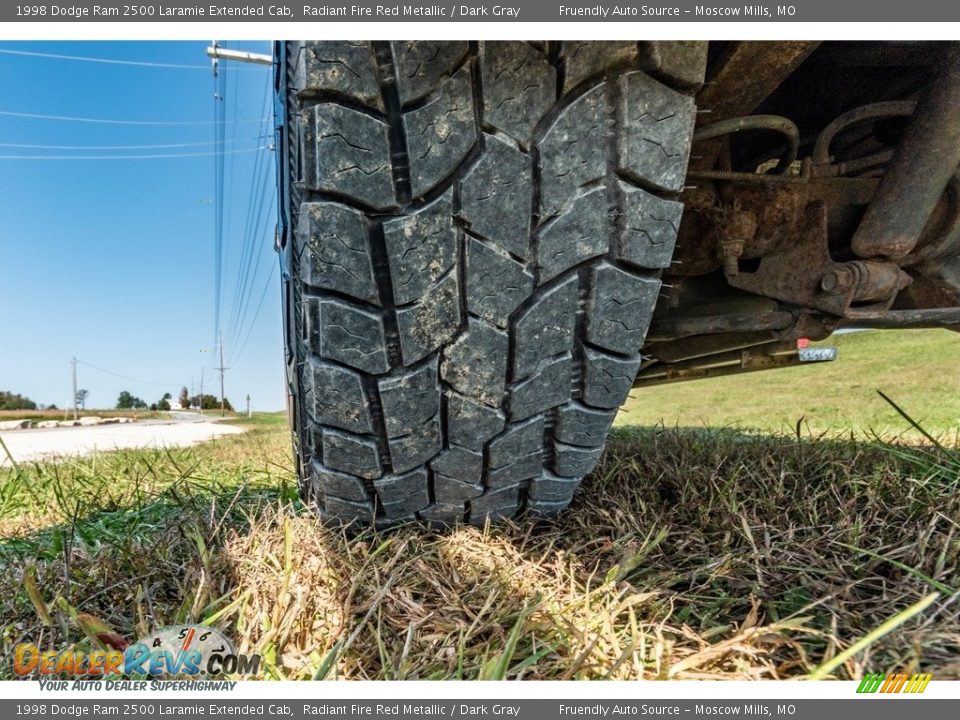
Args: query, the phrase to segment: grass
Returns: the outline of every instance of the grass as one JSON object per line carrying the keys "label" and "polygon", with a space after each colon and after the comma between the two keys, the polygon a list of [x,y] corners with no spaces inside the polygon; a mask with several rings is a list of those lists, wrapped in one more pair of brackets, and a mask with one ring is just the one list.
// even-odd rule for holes
{"label": "grass", "polygon": [[[0,421],[11,420],[22,420],[27,419],[35,422],[47,420],[61,420],[72,419],[73,415],[72,407],[68,409],[48,410],[0,410]],[[140,419],[146,419],[167,417],[167,413],[161,411],[139,410],[96,410],[78,409],[78,417],[94,416],[99,417],[128,417]]]}
{"label": "grass", "polygon": [[881,388],[926,429],[955,443],[960,422],[960,333],[943,330],[913,330],[853,333],[838,335],[821,344],[838,346],[840,358],[834,362],[634,390],[619,417],[618,424],[651,425],[663,422],[685,426],[741,427],[773,432],[793,432],[798,420],[811,434],[853,429],[861,437],[875,432],[885,437],[904,433],[907,438],[916,436],[893,409],[874,391]]}
{"label": "grass", "polygon": [[[258,415],[246,433],[199,446],[165,451],[124,451],[56,464],[40,462],[0,473],[0,654],[8,659],[15,644],[30,639],[46,647],[89,644],[73,615],[86,612],[130,640],[160,626],[187,621],[215,624],[236,640],[239,650],[263,654],[266,678],[782,679],[812,676],[859,678],[863,673],[923,669],[940,679],[960,677],[960,617],[956,601],[960,584],[960,463],[954,450],[862,442],[849,437],[820,440],[728,430],[616,428],[600,466],[583,484],[571,508],[554,520],[429,532],[420,527],[352,533],[322,526],[297,499],[284,418]],[[0,660],[0,678],[11,675],[9,660]]]}

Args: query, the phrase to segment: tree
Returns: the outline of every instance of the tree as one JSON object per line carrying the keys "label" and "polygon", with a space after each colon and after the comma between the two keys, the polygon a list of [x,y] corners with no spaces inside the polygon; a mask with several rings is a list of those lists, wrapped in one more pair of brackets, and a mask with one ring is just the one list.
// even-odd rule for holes
{"label": "tree", "polygon": [[119,396],[116,406],[117,409],[147,409],[147,404],[141,399],[133,395],[127,391],[122,391]]}
{"label": "tree", "polygon": [[167,411],[171,410],[170,400],[172,396],[170,393],[165,393],[157,404],[155,409],[162,411]]}
{"label": "tree", "polygon": [[187,387],[183,386],[179,394],[178,400],[179,404],[182,409],[189,409],[191,406],[191,401]]}
{"label": "tree", "polygon": [[[202,398],[195,396],[191,399],[191,404],[198,405],[204,410],[220,409],[220,401],[219,397],[209,394],[203,394]],[[225,410],[233,412],[233,408],[228,399],[225,398],[224,403]]]}
{"label": "tree", "polygon": [[89,395],[89,391],[85,389],[79,389],[76,394],[76,405],[85,410],[85,404],[86,400]]}
{"label": "tree", "polygon": [[37,406],[35,402],[24,396],[6,391],[0,391],[0,410],[35,410]]}

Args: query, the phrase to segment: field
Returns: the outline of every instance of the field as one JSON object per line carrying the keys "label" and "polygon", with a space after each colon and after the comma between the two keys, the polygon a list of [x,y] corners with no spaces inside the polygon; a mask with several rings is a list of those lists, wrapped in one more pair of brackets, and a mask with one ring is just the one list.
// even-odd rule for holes
{"label": "field", "polygon": [[[73,416],[72,409],[42,410],[0,410],[0,421],[9,420],[21,420],[26,419],[36,422],[47,420],[71,420]],[[165,417],[166,413],[147,410],[121,410],[117,409],[107,410],[92,410],[79,409],[78,417],[94,416],[99,417],[128,417],[138,419],[148,419]]]}
{"label": "field", "polygon": [[620,414],[617,424],[652,425],[664,422],[669,425],[692,426],[735,427],[794,433],[798,423],[807,434],[852,430],[863,438],[876,433],[888,438],[902,434],[916,436],[896,411],[875,392],[881,389],[925,428],[956,443],[960,420],[960,333],[946,330],[897,331],[838,334],[819,344],[838,347],[838,361],[722,378],[637,389]]}
{"label": "field", "polygon": [[[894,435],[910,424],[879,405],[854,431],[818,437],[850,415],[809,416],[798,437],[795,420],[816,404],[808,395],[770,404],[766,415],[752,409],[740,427],[789,428],[788,432],[750,432],[732,427],[735,410],[722,402],[738,383],[751,383],[751,410],[779,377],[775,373],[645,391],[647,399],[670,391],[672,414],[643,415],[660,427],[618,427],[598,469],[584,482],[571,508],[554,520],[439,531],[406,526],[386,533],[344,531],[321,526],[297,499],[285,421],[281,415],[255,415],[247,433],[200,446],[166,451],[122,451],[59,464],[41,463],[0,472],[0,675],[11,677],[11,648],[28,639],[47,647],[86,646],[104,624],[128,640],[174,622],[202,622],[222,628],[243,651],[262,654],[267,678],[778,679],[808,677],[858,678],[865,672],[928,670],[939,679],[960,678],[960,492],[960,459],[953,447],[869,441],[866,431],[887,422]],[[939,399],[927,397],[943,372],[917,372],[914,385],[890,382],[904,361],[894,355],[854,378],[871,402],[877,386],[930,422],[939,407],[956,407],[956,383]],[[817,373],[818,392],[842,386],[840,363],[779,373]],[[875,341],[867,334],[840,338],[842,363]],[[935,434],[956,437],[956,419],[926,426]],[[705,430],[701,416],[729,427]],[[930,343],[960,340],[943,332]]]}

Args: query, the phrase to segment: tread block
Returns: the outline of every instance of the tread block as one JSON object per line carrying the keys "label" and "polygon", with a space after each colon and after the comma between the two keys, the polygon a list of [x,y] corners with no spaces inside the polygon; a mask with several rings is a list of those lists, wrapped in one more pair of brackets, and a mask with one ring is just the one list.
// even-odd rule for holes
{"label": "tread block", "polygon": [[540,232],[537,248],[537,259],[540,283],[552,278],[580,262],[606,253],[609,246],[610,229],[608,200],[605,188],[601,187],[575,199],[567,212],[557,218]]}
{"label": "tread block", "polygon": [[452,222],[452,189],[429,205],[414,214],[384,222],[383,229],[393,289],[394,302],[399,306],[417,301],[451,268],[456,260],[457,248],[457,238]]}
{"label": "tread block", "polygon": [[603,72],[611,66],[629,62],[637,57],[637,46],[635,42],[623,41],[577,41],[563,43],[561,53],[563,58],[565,74],[564,79],[564,93],[587,78]]}
{"label": "tread block", "polygon": [[491,442],[489,448],[489,464],[491,468],[498,468],[508,466],[518,458],[536,452],[542,452],[544,425],[544,418],[539,416],[525,422],[511,425],[502,435]]}
{"label": "tread block", "polygon": [[371,439],[323,428],[322,435],[323,462],[328,467],[368,479],[378,478],[381,474],[381,466],[376,442]]}
{"label": "tread block", "polygon": [[598,346],[622,353],[636,353],[642,347],[660,288],[660,280],[636,276],[605,263],[591,270],[592,284],[586,334],[588,340]]}
{"label": "tread block", "polygon": [[505,417],[501,411],[481,404],[453,392],[447,392],[447,438],[450,443],[462,446],[478,452],[482,451],[486,441],[500,433],[505,425]]}
{"label": "tread block", "polygon": [[313,461],[310,466],[312,482],[316,491],[313,496],[334,496],[340,499],[358,503],[368,503],[369,499],[366,489],[362,480],[356,476],[338,472],[324,466],[317,461]]}
{"label": "tread block", "polygon": [[356,211],[336,203],[319,202],[315,203],[305,203],[300,206],[300,221],[297,235],[301,256],[307,255],[301,266],[306,280],[311,285],[343,292],[363,301],[379,304],[378,293],[363,215]]}
{"label": "tread block", "polygon": [[662,199],[639,188],[634,188],[621,183],[624,194],[625,221],[622,235],[617,243],[617,257],[627,262],[642,268],[666,268],[670,265],[683,209],[682,203]]}
{"label": "tread block", "polygon": [[480,483],[483,469],[483,455],[460,447],[451,447],[442,451],[438,457],[431,462],[431,467],[435,472],[452,480],[470,484]]}
{"label": "tread block", "polygon": [[673,192],[680,192],[684,184],[695,117],[694,102],[692,98],[670,89],[642,72],[633,72],[620,76],[621,95],[622,132],[619,151],[619,168],[621,172],[654,187]]}
{"label": "tread block", "polygon": [[445,526],[451,526],[463,521],[466,511],[464,505],[449,505],[437,502],[420,512],[420,518],[430,523],[434,523]]}
{"label": "tread block", "polygon": [[493,491],[489,491],[482,496],[471,501],[469,520],[471,524],[482,526],[488,519],[492,522],[500,519],[512,517],[519,510],[520,490],[519,486],[510,486]]}
{"label": "tread block", "polygon": [[396,68],[397,82],[401,103],[405,104],[424,97],[434,90],[442,77],[449,74],[460,62],[468,51],[469,43],[461,41],[408,41],[392,43],[394,62]]}
{"label": "tread block", "polygon": [[514,378],[526,378],[543,359],[572,350],[577,315],[579,278],[573,275],[548,291],[522,314],[514,325],[515,348]]}
{"label": "tread block", "polygon": [[379,110],[383,110],[383,103],[380,90],[374,53],[369,42],[328,41],[315,41],[302,44],[297,58],[294,83],[300,91],[300,96],[304,97],[327,91],[340,93]]}
{"label": "tread block", "polygon": [[615,357],[588,347],[584,347],[585,363],[584,361],[582,398],[586,404],[599,408],[619,408],[628,395],[641,362],[640,355],[630,359]]}
{"label": "tread block", "polygon": [[537,451],[519,458],[504,467],[492,468],[488,471],[487,483],[490,488],[497,488],[512,485],[539,475],[543,472],[543,459],[541,451]]}
{"label": "tread block", "polygon": [[477,140],[477,132],[474,115],[472,86],[469,67],[465,66],[439,86],[439,95],[426,105],[405,114],[404,121],[409,158],[411,190],[415,197],[421,196],[449,176],[464,159]]}
{"label": "tread block", "polygon": [[608,107],[605,92],[605,86],[601,84],[587,92],[572,103],[561,113],[540,142],[539,149],[542,187],[540,216],[543,221],[561,213],[582,186],[605,176],[606,172],[606,135]]}
{"label": "tread block", "polygon": [[310,299],[310,303],[315,303],[320,326],[315,340],[319,346],[317,350],[320,357],[338,361],[369,373],[382,373],[389,369],[383,321],[379,315],[342,300],[324,299],[320,300]]}
{"label": "tread block", "polygon": [[395,201],[387,126],[384,122],[334,103],[322,103],[304,110],[302,159],[303,163],[303,180],[307,188],[320,191],[330,191],[347,195],[376,209],[385,209],[395,206]]}
{"label": "tread block", "polygon": [[449,505],[459,505],[461,509],[461,516],[464,512],[464,506],[466,502],[482,495],[484,490],[482,484],[466,482],[439,474],[434,475],[434,494],[437,502]]}
{"label": "tread block", "polygon": [[402,519],[425,508],[430,504],[427,474],[426,470],[421,468],[401,475],[388,475],[374,481],[374,486],[377,492],[379,503],[387,517],[392,520]]}
{"label": "tread block", "polygon": [[392,468],[395,473],[403,473],[425,463],[439,453],[442,447],[442,441],[439,414],[411,430],[408,434],[398,437],[389,439],[388,444]]}
{"label": "tread block", "polygon": [[502,327],[506,326],[510,313],[529,296],[533,286],[533,278],[521,264],[489,247],[474,238],[468,238],[466,279],[467,287],[467,306],[470,311]]}
{"label": "tread block", "polygon": [[558,476],[565,477],[581,478],[591,472],[596,465],[603,451],[603,447],[585,448],[557,442],[554,445],[554,471]]}
{"label": "tread block", "polygon": [[484,101],[484,121],[503,131],[525,145],[529,143],[534,126],[556,100],[556,72],[543,54],[525,42],[500,42],[484,42],[481,53],[481,73],[485,96]]}
{"label": "tread block", "polygon": [[345,524],[356,521],[372,524],[374,520],[374,511],[368,503],[356,503],[332,496],[325,497],[322,518]]}
{"label": "tread block", "polygon": [[676,87],[683,90],[692,91],[701,87],[704,80],[708,56],[708,43],[703,41],[653,41],[642,43],[645,50],[641,63],[643,67],[656,71]]}
{"label": "tread block", "polygon": [[367,400],[363,390],[361,376],[357,373],[341,367],[309,358],[307,362],[313,402],[308,408],[316,422],[358,433],[372,433],[373,429]]}
{"label": "tread block", "polygon": [[404,364],[412,364],[436,350],[455,335],[460,325],[461,318],[457,276],[455,272],[451,272],[431,289],[419,303],[396,310],[401,349]]}
{"label": "tread block", "polygon": [[467,330],[442,352],[444,357],[441,370],[443,379],[461,394],[497,408],[501,403],[506,380],[508,344],[508,336],[481,320],[468,316]]}
{"label": "tread block", "polygon": [[470,169],[461,182],[461,215],[469,224],[473,232],[484,237],[516,256],[526,259],[529,255],[530,216],[532,204],[531,161],[528,156],[492,135],[485,135],[484,140],[484,152],[479,162]]}
{"label": "tread block", "polygon": [[438,379],[438,360],[435,358],[418,369],[378,380],[379,394],[388,438],[408,433],[439,413],[440,409],[440,389]]}
{"label": "tread block", "polygon": [[510,391],[509,403],[510,419],[514,421],[521,420],[548,409],[565,403],[570,399],[572,376],[572,359],[569,354],[564,357],[553,360],[544,365],[529,378],[515,385]]}
{"label": "tread block", "polygon": [[568,444],[586,447],[602,447],[605,443],[608,431],[616,416],[616,412],[595,410],[574,402],[572,402],[559,409],[554,430],[554,435],[557,440]]}
{"label": "tread block", "polygon": [[572,498],[576,489],[580,485],[580,480],[565,477],[561,477],[545,472],[538,478],[530,482],[528,489],[528,495],[530,499],[546,503],[559,503],[568,504]]}

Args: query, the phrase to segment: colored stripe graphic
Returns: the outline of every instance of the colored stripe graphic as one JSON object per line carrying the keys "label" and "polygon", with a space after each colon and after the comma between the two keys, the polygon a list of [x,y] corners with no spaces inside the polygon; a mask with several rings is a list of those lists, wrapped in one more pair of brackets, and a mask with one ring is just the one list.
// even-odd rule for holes
{"label": "colored stripe graphic", "polygon": [[871,694],[875,693],[890,694],[902,693],[917,694],[923,693],[932,678],[932,674],[926,673],[914,673],[910,675],[903,673],[884,674],[880,673],[867,673],[862,679],[856,691],[862,694]]}

